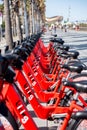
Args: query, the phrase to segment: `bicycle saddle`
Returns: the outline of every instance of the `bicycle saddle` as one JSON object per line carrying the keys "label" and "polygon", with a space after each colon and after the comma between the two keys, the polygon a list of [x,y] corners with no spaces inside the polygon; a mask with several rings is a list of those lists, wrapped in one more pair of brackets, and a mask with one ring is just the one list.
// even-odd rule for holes
{"label": "bicycle saddle", "polygon": [[60,38],[56,38],[49,40],[52,42],[56,42],[61,44],[65,43],[63,42],[65,41]]}
{"label": "bicycle saddle", "polygon": [[68,64],[74,64],[72,63],[77,64],[79,64],[83,66],[83,70],[87,70],[87,66],[82,62],[77,59],[73,59],[73,60],[68,61]]}
{"label": "bicycle saddle", "polygon": [[79,55],[79,52],[77,51],[67,51],[67,54],[71,56],[76,59]]}
{"label": "bicycle saddle", "polygon": [[36,43],[35,39],[29,39],[28,42],[30,42],[30,43],[35,45]]}
{"label": "bicycle saddle", "polygon": [[61,54],[66,55],[69,57],[73,57],[75,59],[79,56],[79,52],[75,51],[64,51],[60,54],[63,55]]}
{"label": "bicycle saddle", "polygon": [[57,34],[52,34],[52,36],[57,37]]}
{"label": "bicycle saddle", "polygon": [[7,61],[9,64],[10,65],[11,65],[19,69],[21,69],[23,64],[23,62],[20,57],[19,55],[12,53],[13,54],[8,54],[4,56]]}
{"label": "bicycle saddle", "polygon": [[33,46],[32,48],[30,43],[26,43],[24,42],[23,41],[22,46],[27,49],[28,54],[30,54],[33,48]]}
{"label": "bicycle saddle", "polygon": [[62,50],[68,51],[69,50],[69,46],[63,46],[65,45],[61,46],[58,46],[56,47]]}
{"label": "bicycle saddle", "polygon": [[[63,83],[65,86],[69,86],[74,88],[79,92],[83,92],[87,93],[87,80],[81,79],[83,80],[77,81],[63,81]],[[86,74],[86,76],[87,76],[87,75]]]}
{"label": "bicycle saddle", "polygon": [[87,119],[87,110],[83,110],[85,111],[79,111],[73,114],[72,113],[72,118],[75,119]]}
{"label": "bicycle saddle", "polygon": [[32,40],[27,40],[27,42],[25,43],[29,44],[29,45],[31,48],[32,50],[36,44],[36,42],[29,42]]}
{"label": "bicycle saddle", "polygon": [[65,64],[61,67],[64,68],[72,72],[82,73],[81,72],[83,69],[83,65],[79,63],[81,62],[78,62],[72,63],[74,62],[66,64]]}
{"label": "bicycle saddle", "polygon": [[65,54],[62,52],[60,53],[58,53],[58,55],[66,59],[70,57],[70,56]]}

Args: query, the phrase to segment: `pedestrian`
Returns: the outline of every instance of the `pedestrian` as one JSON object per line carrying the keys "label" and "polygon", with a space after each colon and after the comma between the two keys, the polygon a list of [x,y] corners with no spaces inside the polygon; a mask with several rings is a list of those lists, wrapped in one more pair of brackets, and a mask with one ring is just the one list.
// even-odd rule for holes
{"label": "pedestrian", "polygon": [[67,32],[67,26],[65,24],[64,29],[65,27],[65,32]]}
{"label": "pedestrian", "polygon": [[54,27],[54,33],[56,33],[56,24]]}

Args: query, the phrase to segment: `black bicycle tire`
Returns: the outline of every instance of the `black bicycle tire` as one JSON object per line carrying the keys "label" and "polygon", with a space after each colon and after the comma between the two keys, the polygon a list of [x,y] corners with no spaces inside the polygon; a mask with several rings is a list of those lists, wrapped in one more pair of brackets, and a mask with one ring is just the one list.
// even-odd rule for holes
{"label": "black bicycle tire", "polygon": [[18,124],[17,123],[15,119],[9,110],[4,103],[0,103],[0,112],[8,121],[11,125],[14,130],[19,130]]}
{"label": "black bicycle tire", "polygon": [[83,120],[81,119],[79,119],[75,120],[73,118],[66,129],[67,130],[77,130],[78,127]]}

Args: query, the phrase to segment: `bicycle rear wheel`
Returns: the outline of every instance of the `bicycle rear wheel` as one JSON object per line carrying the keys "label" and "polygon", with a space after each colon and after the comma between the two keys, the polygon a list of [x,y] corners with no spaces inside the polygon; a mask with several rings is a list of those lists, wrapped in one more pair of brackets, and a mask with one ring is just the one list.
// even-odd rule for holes
{"label": "bicycle rear wheel", "polygon": [[75,120],[74,119],[70,121],[69,125],[66,130],[87,130],[87,120],[83,120],[79,119]]}
{"label": "bicycle rear wheel", "polygon": [[18,123],[17,125],[16,121],[9,110],[8,109],[4,104],[5,103],[0,103],[0,120],[1,124],[4,128],[4,130],[16,130],[20,129],[18,127]]}

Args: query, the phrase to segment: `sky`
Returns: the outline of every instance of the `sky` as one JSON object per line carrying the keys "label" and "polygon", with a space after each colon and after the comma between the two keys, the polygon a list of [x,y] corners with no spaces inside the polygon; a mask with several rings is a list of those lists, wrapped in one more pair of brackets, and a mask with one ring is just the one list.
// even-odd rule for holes
{"label": "sky", "polygon": [[[77,21],[86,20],[87,22],[87,0],[46,0],[46,17],[60,16],[64,16],[63,17],[66,22],[68,17],[69,19],[69,21]],[[0,0],[0,3],[2,3],[1,1],[3,0]]]}
{"label": "sky", "polygon": [[0,0],[0,4],[4,3],[2,2],[4,1]]}
{"label": "sky", "polygon": [[46,0],[46,17],[61,16],[63,16],[65,21],[67,20],[68,17],[69,19],[69,21],[76,21],[87,20],[87,0]]}

